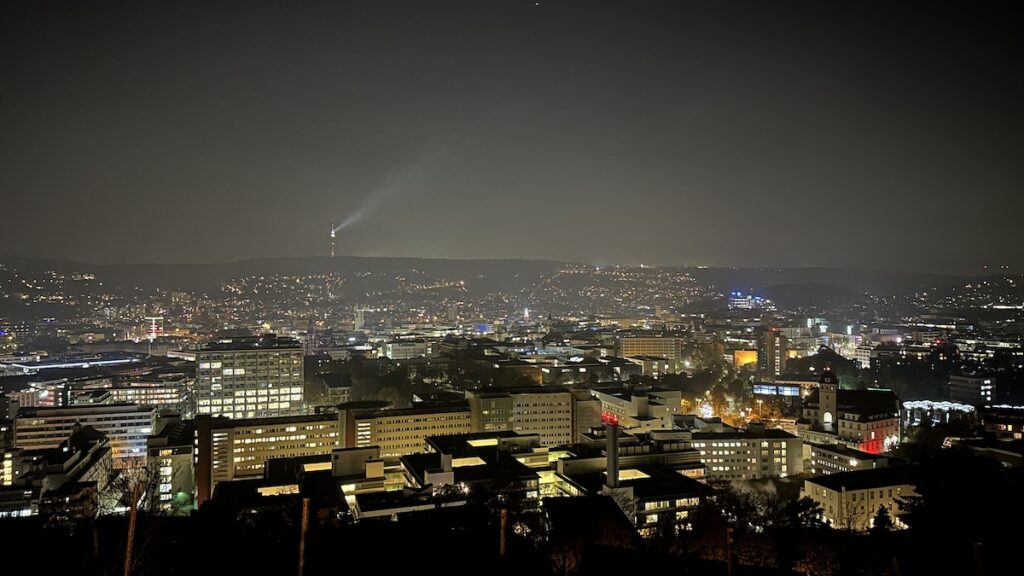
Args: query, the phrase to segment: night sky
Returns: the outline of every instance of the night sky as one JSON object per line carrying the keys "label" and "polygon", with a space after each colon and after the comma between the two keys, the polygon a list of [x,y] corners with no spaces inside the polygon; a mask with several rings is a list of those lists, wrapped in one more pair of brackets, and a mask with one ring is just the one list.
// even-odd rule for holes
{"label": "night sky", "polygon": [[0,255],[53,257],[91,262],[197,262],[327,254],[330,223],[349,222],[338,237],[339,253],[382,256],[551,258],[586,262],[708,265],[837,266],[967,272],[986,264],[1024,266],[1020,228],[1024,198],[1024,20],[1017,2],[621,2],[248,2],[36,2],[24,0],[0,4],[0,190],[2,197]]}

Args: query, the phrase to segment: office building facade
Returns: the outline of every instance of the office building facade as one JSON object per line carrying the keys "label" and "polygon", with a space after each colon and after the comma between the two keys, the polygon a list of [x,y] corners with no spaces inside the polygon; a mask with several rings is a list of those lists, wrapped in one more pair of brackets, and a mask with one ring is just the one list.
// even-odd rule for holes
{"label": "office building facade", "polygon": [[303,354],[301,345],[297,340],[268,336],[230,339],[210,344],[197,353],[196,394],[196,415],[208,415],[242,419],[285,416],[299,414],[303,411]]}

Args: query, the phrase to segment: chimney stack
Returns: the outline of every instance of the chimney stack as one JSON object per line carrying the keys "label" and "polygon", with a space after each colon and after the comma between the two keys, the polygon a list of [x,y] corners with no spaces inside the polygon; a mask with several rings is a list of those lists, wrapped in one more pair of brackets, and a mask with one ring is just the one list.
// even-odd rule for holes
{"label": "chimney stack", "polygon": [[619,478],[618,427],[617,423],[609,421],[605,423],[607,442],[606,452],[607,456],[607,473],[606,485],[611,488],[617,488],[619,484]]}

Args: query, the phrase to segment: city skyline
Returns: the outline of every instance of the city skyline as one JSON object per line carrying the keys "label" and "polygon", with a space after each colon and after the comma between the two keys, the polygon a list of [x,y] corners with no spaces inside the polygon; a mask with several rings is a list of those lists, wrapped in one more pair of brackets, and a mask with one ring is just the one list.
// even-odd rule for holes
{"label": "city skyline", "polygon": [[[0,95],[0,181],[9,215],[1,255],[65,259],[90,263],[213,262],[327,255],[331,223],[338,225],[337,253],[358,256],[549,259],[597,265],[820,266],[969,273],[1022,264],[1015,236],[1023,115],[1024,86],[1014,73],[1024,61],[1011,4],[991,3],[970,12],[954,4],[644,3],[509,2],[432,4],[142,4],[121,10],[33,3],[13,7],[0,25],[0,64],[13,81]],[[922,242],[922,230],[942,231]]]}

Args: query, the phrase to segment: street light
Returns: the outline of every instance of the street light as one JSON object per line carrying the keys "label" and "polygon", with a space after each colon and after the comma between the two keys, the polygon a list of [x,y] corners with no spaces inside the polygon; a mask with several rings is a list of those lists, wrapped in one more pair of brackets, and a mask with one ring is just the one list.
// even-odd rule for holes
{"label": "street light", "polygon": [[758,414],[759,418],[763,420],[763,399],[758,399],[757,402],[759,406]]}

